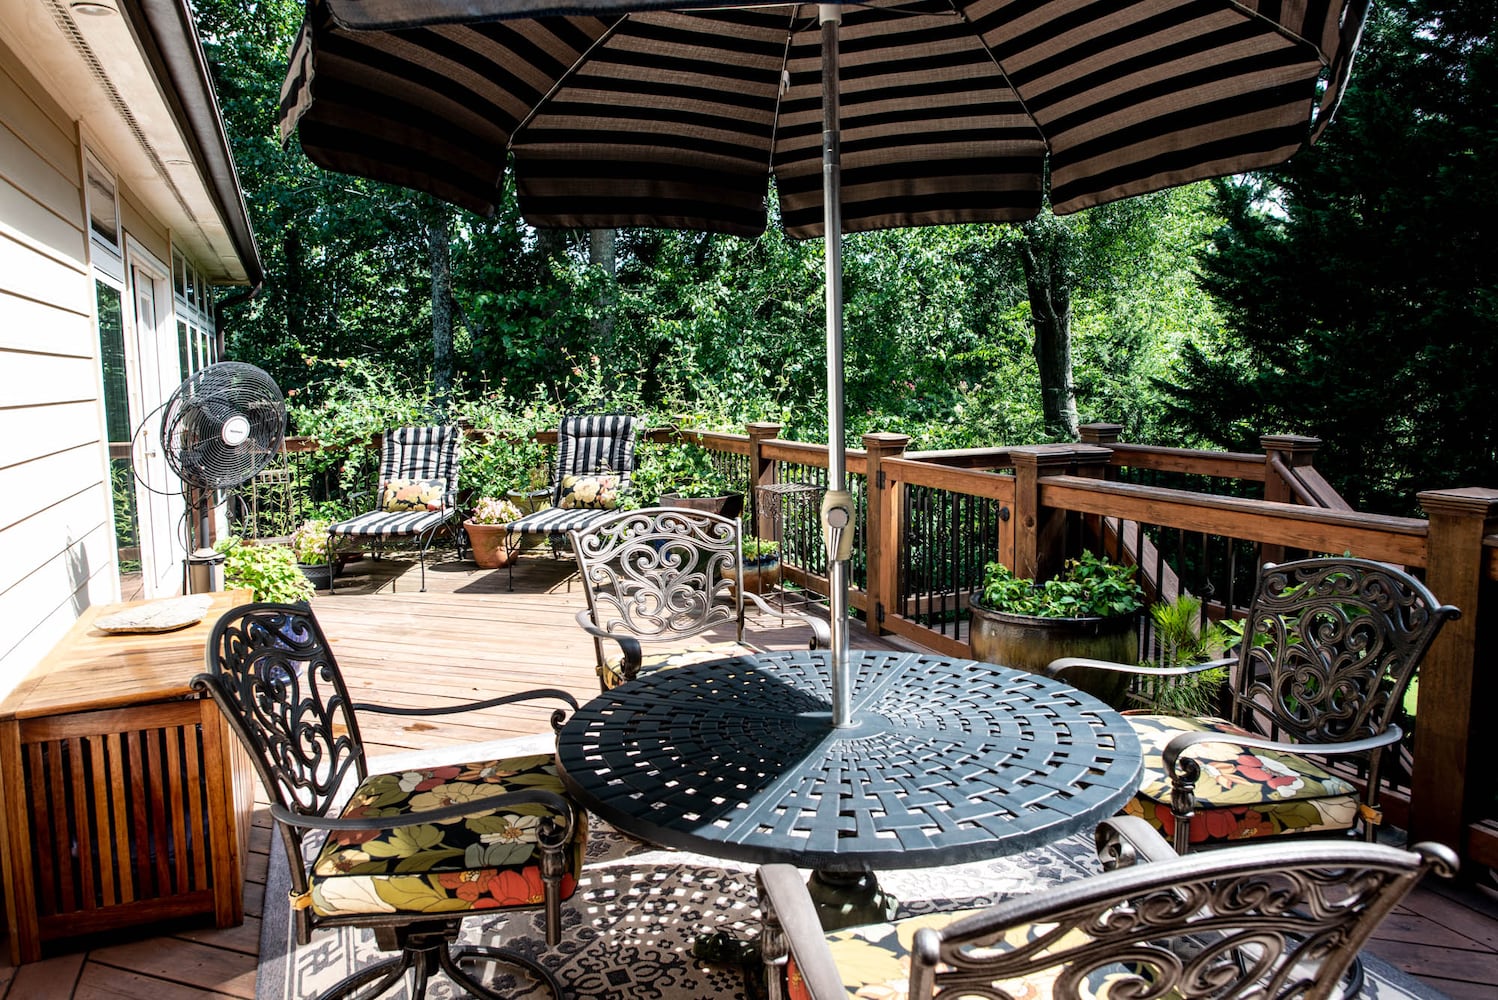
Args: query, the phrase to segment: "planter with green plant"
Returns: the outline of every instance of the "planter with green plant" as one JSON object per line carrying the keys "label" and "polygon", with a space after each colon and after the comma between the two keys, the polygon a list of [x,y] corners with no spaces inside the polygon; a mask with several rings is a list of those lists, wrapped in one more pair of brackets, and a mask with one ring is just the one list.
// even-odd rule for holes
{"label": "planter with green plant", "polygon": [[[986,565],[982,588],[970,598],[971,619],[969,641],[976,659],[1042,674],[1055,658],[1074,656],[1131,664],[1137,662],[1137,619],[1144,602],[1144,593],[1134,577],[1135,567],[1118,564],[1086,552],[1078,559],[1068,561],[1061,573],[1043,583],[1017,577],[998,561]],[[1080,670],[1068,675],[1067,681],[1119,708],[1123,704],[1129,676],[1094,670]]]}
{"label": "planter with green plant", "polygon": [[312,599],[314,587],[299,568],[292,550],[284,545],[244,541],[232,535],[218,541],[213,548],[225,555],[225,589],[250,588],[256,601],[293,603]]}
{"label": "planter with green plant", "polygon": [[508,525],[522,516],[518,507],[510,500],[486,496],[477,501],[469,518],[462,523],[468,536],[475,563],[482,569],[492,569],[504,567],[513,559],[519,547],[508,543]]}
{"label": "planter with green plant", "polygon": [[747,591],[758,594],[764,594],[779,584],[781,577],[781,567],[779,553],[780,543],[752,536],[745,536],[742,541],[742,568],[740,572],[731,572],[730,577],[737,586],[741,577]]}
{"label": "planter with green plant", "polygon": [[302,523],[291,536],[291,549],[298,567],[315,589],[330,588],[334,568],[328,545],[328,535],[329,521],[321,519],[310,519]]}
{"label": "planter with green plant", "polygon": [[695,443],[657,444],[646,442],[637,449],[636,468],[632,475],[631,491],[638,505],[654,504],[703,510],[735,519],[743,513],[745,483],[736,481],[716,465],[709,450]]}

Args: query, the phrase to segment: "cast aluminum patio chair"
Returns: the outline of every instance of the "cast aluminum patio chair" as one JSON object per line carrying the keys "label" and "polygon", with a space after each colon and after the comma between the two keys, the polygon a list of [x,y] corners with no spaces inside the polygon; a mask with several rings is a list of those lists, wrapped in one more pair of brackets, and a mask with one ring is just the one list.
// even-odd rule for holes
{"label": "cast aluminum patio chair", "polygon": [[[552,753],[370,775],[366,763],[357,712],[436,716],[543,698],[578,707],[566,691],[542,690],[429,710],[353,703],[326,638],[307,605],[253,604],[234,609],[217,622],[207,646],[207,670],[193,678],[193,687],[213,698],[249,757],[269,798],[289,863],[292,915],[299,945],[306,945],[313,929],[344,926],[371,927],[379,949],[401,954],[357,970],[321,997],[377,996],[410,978],[410,998],[422,998],[429,978],[439,970],[474,997],[499,997],[462,966],[473,960],[521,966],[562,997],[551,972],[526,956],[499,948],[453,947],[466,914],[523,908],[544,910],[548,946],[560,941],[561,904],[576,888],[586,836],[586,814],[565,797]],[[559,731],[567,711],[559,707],[550,715],[553,729]]]}
{"label": "cast aluminum patio chair", "polygon": [[462,554],[465,538],[456,496],[460,457],[461,429],[455,426],[408,426],[387,431],[382,435],[376,509],[328,526],[328,549],[335,569],[329,576],[329,594],[333,593],[336,576],[336,553],[366,548],[378,554],[393,546],[412,545],[418,548],[421,568],[421,591],[425,592],[425,561],[428,550],[440,532],[449,532]]}
{"label": "cast aluminum patio chair", "polygon": [[[670,667],[762,651],[744,641],[746,598],[765,614],[778,615],[758,594],[732,582],[742,562],[742,537],[740,521],[704,511],[681,508],[649,508],[613,513],[570,533],[588,605],[576,615],[579,625],[593,636],[601,687],[606,691],[642,674]],[[831,644],[827,623],[813,616],[787,610],[783,615],[805,623],[813,631],[808,645],[814,650]],[[733,638],[711,642],[704,637],[709,631],[732,629]],[[645,645],[670,644],[670,651],[647,655],[643,652]]]}
{"label": "cast aluminum patio chair", "polygon": [[1178,857],[1151,827],[1133,817],[1120,817],[1099,827],[1100,852],[1109,871],[980,910],[920,915],[889,923],[824,932],[802,876],[788,865],[759,868],[762,952],[771,1000],[847,1000],[852,996],[928,1000],[935,996],[1077,1000],[1132,998],[1311,1000],[1358,996],[1363,976],[1357,953],[1376,927],[1428,870],[1450,877],[1457,869],[1456,855],[1441,844],[1420,843],[1411,851],[1354,842],[1270,843],[1229,851]]}
{"label": "cast aluminum patio chair", "polygon": [[[1420,661],[1445,622],[1459,615],[1457,608],[1439,604],[1424,584],[1399,569],[1365,560],[1339,556],[1263,566],[1236,658],[1164,670],[1079,658],[1057,659],[1048,670],[1063,679],[1069,669],[1085,666],[1160,677],[1229,666],[1228,719],[1128,713],[1145,749],[1145,772],[1140,792],[1127,808],[1171,838],[1176,850],[1275,835],[1361,829],[1370,842],[1382,817],[1378,807],[1383,755],[1403,737],[1394,717]],[[1321,766],[1323,760],[1361,765],[1362,792],[1342,773]]]}
{"label": "cast aluminum patio chair", "polygon": [[[627,414],[566,415],[559,424],[550,506],[536,511],[509,524],[507,545],[513,550],[527,537],[548,539],[558,558],[565,548],[569,531],[583,529],[612,514],[618,497],[627,491],[634,468],[638,418]],[[512,587],[514,559],[509,562]]]}

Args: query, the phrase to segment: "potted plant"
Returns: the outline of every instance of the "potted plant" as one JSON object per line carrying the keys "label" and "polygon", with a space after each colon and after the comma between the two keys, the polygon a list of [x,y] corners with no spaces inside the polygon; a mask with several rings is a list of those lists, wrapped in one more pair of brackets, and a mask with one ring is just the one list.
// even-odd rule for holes
{"label": "potted plant", "polygon": [[779,555],[780,542],[748,536],[742,540],[742,566],[737,572],[730,571],[729,577],[737,587],[740,577],[749,593],[763,594],[775,587],[781,579],[781,567]]}
{"label": "potted plant", "polygon": [[218,541],[213,548],[225,555],[225,585],[227,589],[250,588],[255,601],[293,603],[310,600],[313,595],[313,586],[297,566],[296,558],[289,547],[277,544],[256,543],[229,536]]}
{"label": "potted plant", "polygon": [[464,528],[468,536],[476,565],[484,569],[495,569],[507,565],[515,555],[516,547],[508,545],[508,524],[522,516],[520,511],[514,503],[507,499],[485,496],[478,500],[469,518],[464,521]]}
{"label": "potted plant", "polygon": [[328,542],[329,521],[322,519],[309,519],[301,524],[291,536],[291,549],[299,568],[315,589],[330,588],[333,568]]}
{"label": "potted plant", "polygon": [[[971,596],[970,644],[976,659],[1039,673],[1058,657],[1078,656],[1129,664],[1137,663],[1137,620],[1145,594],[1134,578],[1135,567],[1118,564],[1086,552],[1081,558],[1068,561],[1060,574],[1042,583],[1017,577],[998,561],[986,565],[982,588]],[[1068,673],[1068,681],[1117,707],[1122,705],[1129,678],[1127,674],[1082,669]]]}
{"label": "potted plant", "polygon": [[[1236,637],[1219,622],[1202,622],[1201,600],[1191,595],[1182,595],[1169,602],[1155,604],[1149,608],[1158,658],[1145,665],[1161,669],[1193,666],[1223,657],[1226,648]],[[1155,678],[1144,676],[1130,694],[1130,700],[1152,713],[1188,717],[1211,716],[1220,712],[1218,703],[1227,674],[1225,666],[1196,673]]]}
{"label": "potted plant", "polygon": [[709,450],[692,442],[678,445],[641,445],[638,469],[633,473],[632,491],[643,503],[656,496],[658,505],[704,510],[734,519],[742,514],[744,501],[743,483],[737,482],[715,464]]}

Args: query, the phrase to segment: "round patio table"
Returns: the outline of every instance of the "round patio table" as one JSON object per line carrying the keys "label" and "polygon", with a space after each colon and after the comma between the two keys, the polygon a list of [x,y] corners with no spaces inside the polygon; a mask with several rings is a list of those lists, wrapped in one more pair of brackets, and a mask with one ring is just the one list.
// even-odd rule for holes
{"label": "round patio table", "polygon": [[1140,743],[1125,719],[1096,699],[1047,677],[975,661],[925,654],[852,650],[853,726],[831,727],[829,653],[786,650],[656,671],[596,697],[572,716],[558,737],[562,778],[581,803],[618,829],[656,844],[752,863],[789,862],[835,882],[840,874],[952,864],[1018,853],[1077,833],[1116,813],[1137,789],[1142,767]]}

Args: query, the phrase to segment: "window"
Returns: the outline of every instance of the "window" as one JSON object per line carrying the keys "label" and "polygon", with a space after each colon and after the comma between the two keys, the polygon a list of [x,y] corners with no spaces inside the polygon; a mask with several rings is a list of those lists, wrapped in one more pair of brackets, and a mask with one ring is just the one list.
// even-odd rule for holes
{"label": "window", "polygon": [[216,345],[211,301],[206,280],[181,253],[173,252],[173,287],[175,312],[178,323],[179,345],[183,378],[213,362]]}

